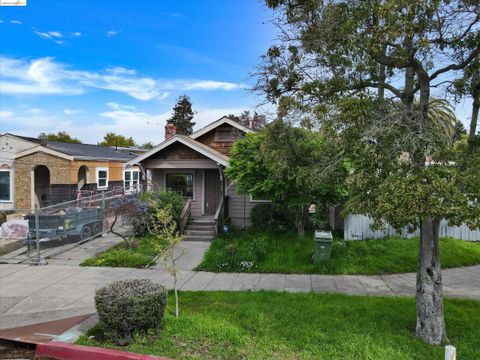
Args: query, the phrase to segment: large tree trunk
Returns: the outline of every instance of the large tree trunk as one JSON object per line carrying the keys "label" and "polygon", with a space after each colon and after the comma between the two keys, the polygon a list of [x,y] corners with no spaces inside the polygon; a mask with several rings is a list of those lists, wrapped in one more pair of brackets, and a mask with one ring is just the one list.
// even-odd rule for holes
{"label": "large tree trunk", "polygon": [[437,345],[443,343],[446,339],[446,331],[444,319],[442,285],[442,278],[439,254],[439,225],[440,221],[428,217],[421,222],[421,229],[419,253],[419,260],[417,273],[416,290],[416,308],[417,316],[416,335],[424,341],[428,343]]}
{"label": "large tree trunk", "polygon": [[475,80],[472,93],[473,98],[472,113],[468,140],[469,148],[472,149],[474,145],[474,139],[476,134],[476,130],[478,123],[478,119],[480,104],[480,78]]}

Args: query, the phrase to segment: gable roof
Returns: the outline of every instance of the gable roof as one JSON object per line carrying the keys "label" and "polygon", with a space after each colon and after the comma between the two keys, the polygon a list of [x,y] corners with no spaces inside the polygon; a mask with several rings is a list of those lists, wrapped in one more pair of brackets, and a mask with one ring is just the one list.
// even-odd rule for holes
{"label": "gable roof", "polygon": [[201,143],[189,137],[182,135],[177,134],[163,142],[147,152],[127,162],[126,165],[135,165],[162,150],[175,143],[181,143],[203,155],[220,164],[224,166],[228,165],[229,158],[225,155],[204,144]]}
{"label": "gable roof", "polygon": [[115,149],[115,147],[95,145],[91,144],[82,144],[52,141],[16,135],[12,134],[7,134],[15,137],[38,144],[38,146],[25,152],[19,153],[16,157],[24,156],[41,150],[41,148],[50,150],[50,152],[42,151],[54,155],[59,156],[59,154],[67,155],[72,160],[98,160],[121,161],[127,161],[136,157],[138,155],[127,148],[121,148]]}
{"label": "gable roof", "polygon": [[199,130],[195,132],[189,136],[190,138],[195,139],[205,134],[219,126],[225,124],[231,125],[233,127],[243,132],[247,133],[254,132],[253,130],[240,124],[234,120],[231,119],[225,116],[213,122]]}

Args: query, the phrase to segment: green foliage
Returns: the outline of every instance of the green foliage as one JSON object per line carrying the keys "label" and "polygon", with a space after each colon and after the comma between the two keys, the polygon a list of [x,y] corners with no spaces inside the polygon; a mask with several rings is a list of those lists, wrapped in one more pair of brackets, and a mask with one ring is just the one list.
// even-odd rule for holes
{"label": "green foliage", "polygon": [[153,227],[157,220],[155,213],[156,207],[165,208],[169,208],[175,221],[178,222],[180,216],[184,206],[184,201],[182,197],[179,193],[170,191],[165,191],[151,191],[142,193],[141,198],[142,203],[146,205],[146,213],[141,216],[143,216],[142,221],[133,221],[134,229],[134,233],[138,236],[146,236]]}
{"label": "green foliage", "polygon": [[131,341],[132,337],[135,332],[144,332],[150,329],[159,328],[162,324],[164,315],[164,311],[167,304],[167,291],[163,285],[157,284],[148,279],[135,279],[131,280],[123,280],[115,282],[95,292],[95,304],[100,323],[103,327],[106,338],[115,342],[121,346]]}
{"label": "green foliage", "polygon": [[[169,302],[162,332],[136,336],[130,345],[122,350],[154,355],[180,360],[187,359],[303,359],[307,360],[330,359],[393,359],[400,360],[423,359],[444,359],[444,347],[427,345],[414,337],[415,309],[415,300],[410,297],[347,296],[338,294],[298,294],[274,292],[182,292],[183,317],[176,319],[173,315],[173,304]],[[445,304],[445,314],[449,332],[449,339],[463,359],[480,359],[480,339],[478,335],[480,306],[479,302],[453,299],[446,299]],[[79,344],[84,345],[114,348],[118,346],[107,341],[101,341],[101,328],[96,327],[80,338]]]}
{"label": "green foliage", "polygon": [[79,139],[71,137],[67,132],[63,131],[59,131],[58,133],[45,133],[43,132],[38,135],[38,138],[50,141],[54,141],[72,143],[82,143]]}
{"label": "green foliage", "polygon": [[147,142],[141,145],[140,147],[147,150],[153,149],[156,146],[152,143],[154,142],[149,141],[151,142]]}
{"label": "green foliage", "polygon": [[[127,244],[123,243],[92,258],[86,260],[79,266],[95,266],[118,267],[122,267],[143,268],[152,265],[154,258],[158,255],[157,251],[160,246],[166,249],[168,245],[166,241],[162,239],[153,239],[150,235],[136,239],[136,247],[129,247]],[[154,241],[158,242],[157,246],[152,246]]]}
{"label": "green foliage", "polygon": [[128,138],[122,135],[116,134],[112,132],[108,132],[104,137],[103,141],[99,143],[99,145],[104,146],[109,146],[130,147],[134,147],[138,145],[135,142],[132,137],[128,137]]}
{"label": "green foliage", "polygon": [[192,109],[192,103],[189,97],[185,95],[181,95],[178,99],[173,109],[173,114],[171,118],[166,121],[173,123],[176,127],[176,134],[189,135],[193,133],[193,128],[196,123],[192,121],[194,117],[195,113]]}
{"label": "green foliage", "polygon": [[252,227],[256,229],[275,229],[282,228],[286,229],[290,226],[291,222],[289,222],[285,214],[278,205],[270,203],[259,203],[253,207],[250,215]]}
{"label": "green foliage", "polygon": [[327,145],[320,133],[297,127],[281,120],[276,120],[257,133],[249,134],[243,140],[237,141],[234,145],[229,165],[225,172],[230,179],[235,180],[238,190],[243,193],[247,193],[259,198],[266,198],[281,207],[283,211],[292,213],[299,232],[303,231],[309,205],[316,202],[337,201],[344,193],[343,182],[346,172],[336,150],[331,145]]}
{"label": "green foliage", "polygon": [[[312,233],[308,233],[302,238],[291,232],[269,231],[251,231],[230,234],[215,239],[198,267],[199,270],[218,272],[226,271],[233,272],[290,273],[335,274],[366,274],[373,275],[393,273],[415,272],[417,264],[419,242],[418,238],[406,239],[394,237],[385,239],[350,241],[345,241],[335,238],[332,247],[332,257],[330,261],[320,264],[313,264],[312,259],[314,243]],[[440,240],[440,244],[442,267],[447,268],[480,264],[480,243],[445,238]],[[242,266],[242,264],[253,263],[251,267]],[[257,247],[262,250],[257,253],[253,248]]]}

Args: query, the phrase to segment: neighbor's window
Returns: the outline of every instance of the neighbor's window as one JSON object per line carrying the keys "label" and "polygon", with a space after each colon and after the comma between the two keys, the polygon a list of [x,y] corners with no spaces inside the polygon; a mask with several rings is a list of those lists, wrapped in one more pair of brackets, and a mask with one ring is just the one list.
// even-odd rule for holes
{"label": "neighbor's window", "polygon": [[0,169],[0,201],[11,201],[11,171],[8,169]]}
{"label": "neighbor's window", "polygon": [[166,173],[166,186],[167,190],[174,191],[180,193],[183,197],[194,198],[193,183],[193,173]]}
{"label": "neighbor's window", "polygon": [[108,168],[96,168],[97,188],[102,189],[108,188]]}
{"label": "neighbor's window", "polygon": [[253,202],[262,202],[269,203],[272,201],[261,197],[256,197],[252,195],[250,195],[250,201]]}
{"label": "neighbor's window", "polygon": [[135,190],[139,190],[139,170],[125,170],[124,173],[124,186],[125,190],[130,191]]}

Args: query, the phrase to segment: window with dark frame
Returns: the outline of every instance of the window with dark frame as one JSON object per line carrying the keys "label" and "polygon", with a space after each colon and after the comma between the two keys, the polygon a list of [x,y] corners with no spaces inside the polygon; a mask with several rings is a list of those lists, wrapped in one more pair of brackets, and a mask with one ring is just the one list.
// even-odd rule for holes
{"label": "window with dark frame", "polygon": [[11,192],[10,194],[11,186],[11,171],[8,169],[0,169],[0,201],[11,201]]}
{"label": "window with dark frame", "polygon": [[193,173],[166,173],[166,186],[167,190],[177,192],[186,198],[194,198],[193,183]]}

